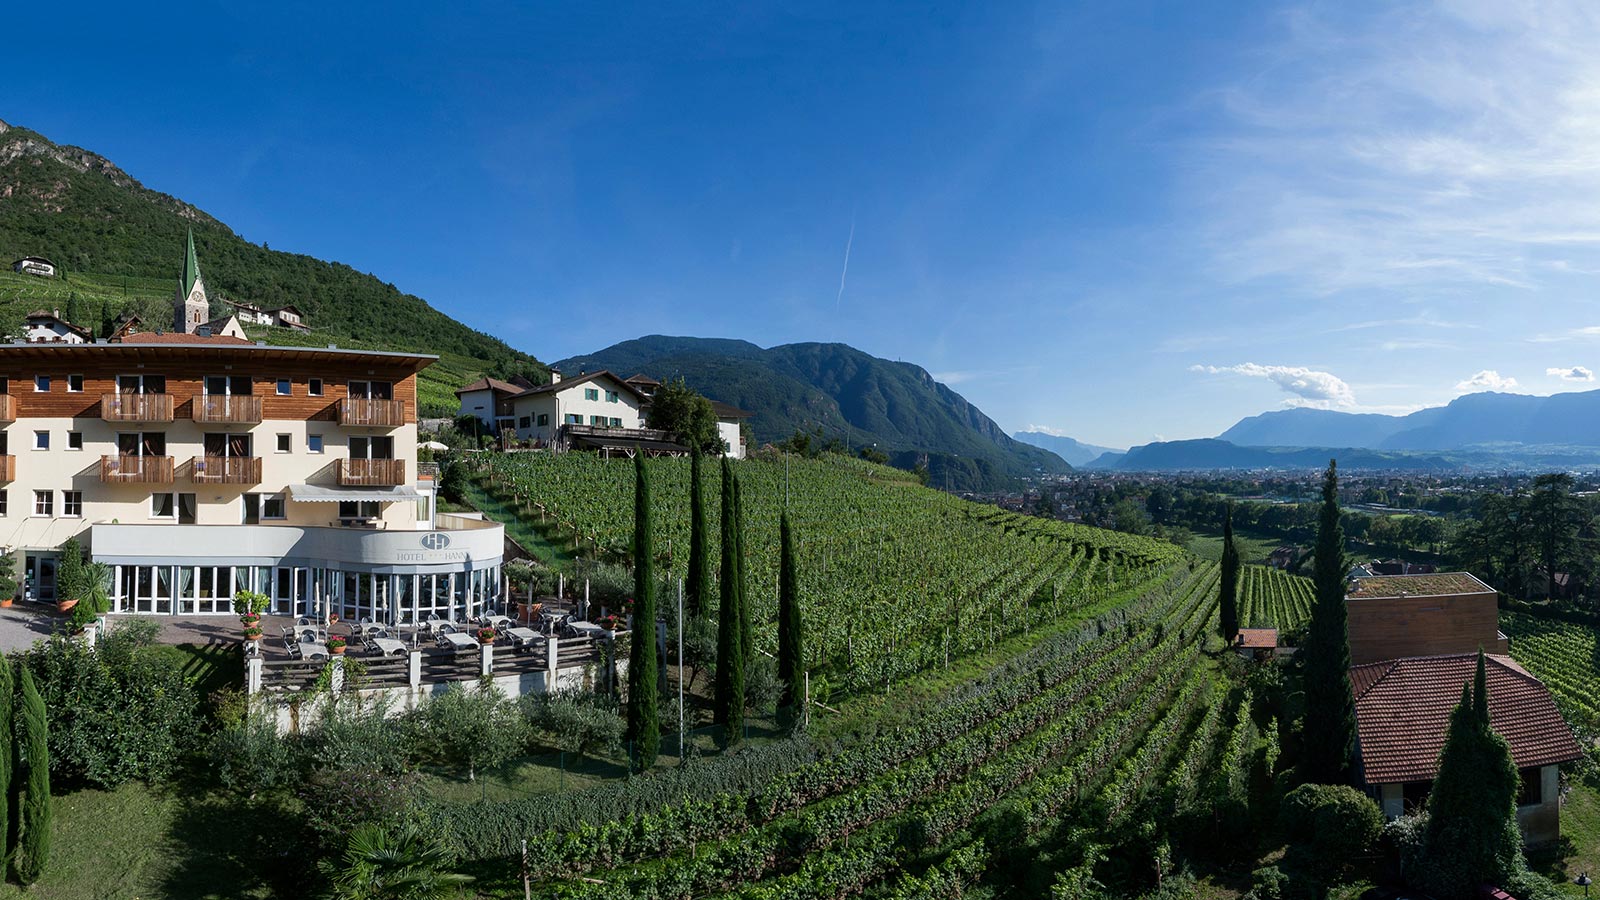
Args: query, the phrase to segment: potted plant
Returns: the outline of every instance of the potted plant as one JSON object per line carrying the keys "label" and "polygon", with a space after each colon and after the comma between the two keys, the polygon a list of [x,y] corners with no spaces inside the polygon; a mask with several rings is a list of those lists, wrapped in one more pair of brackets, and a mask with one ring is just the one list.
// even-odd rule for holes
{"label": "potted plant", "polygon": [[57,611],[63,613],[71,611],[91,588],[86,573],[81,545],[76,538],[70,538],[59,547],[60,557],[56,572]]}
{"label": "potted plant", "polygon": [[477,630],[477,638],[481,644],[489,645],[494,643],[497,636],[496,630],[491,627],[484,627]]}
{"label": "potted plant", "polygon": [[244,630],[244,640],[252,642],[258,642],[262,640],[263,636],[263,631],[259,624],[252,624],[246,626]]}
{"label": "potted plant", "polygon": [[15,559],[8,550],[2,550],[0,554],[0,608],[10,608],[13,604],[18,585],[15,575]]}
{"label": "potted plant", "polygon": [[343,636],[335,635],[330,635],[326,641],[326,645],[330,652],[335,655],[343,655],[347,647],[347,640]]}
{"label": "potted plant", "polygon": [[233,610],[239,617],[241,623],[247,631],[253,627],[259,628],[261,620],[261,615],[269,603],[269,599],[266,595],[256,592],[245,590],[240,590],[234,595],[232,603]]}
{"label": "potted plant", "polygon": [[615,631],[621,626],[622,622],[621,617],[615,614],[608,614],[601,617],[596,623],[603,629],[609,631]]}

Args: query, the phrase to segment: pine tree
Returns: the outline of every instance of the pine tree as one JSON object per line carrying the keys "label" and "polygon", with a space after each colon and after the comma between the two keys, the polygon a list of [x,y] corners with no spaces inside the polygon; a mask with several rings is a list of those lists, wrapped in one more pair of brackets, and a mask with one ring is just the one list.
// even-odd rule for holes
{"label": "pine tree", "polygon": [[1316,783],[1333,784],[1348,782],[1355,737],[1354,697],[1348,673],[1351,664],[1347,621],[1344,543],[1338,503],[1336,461],[1331,460],[1323,482],[1323,495],[1313,573],[1315,601],[1304,649],[1304,692],[1306,708],[1303,733],[1303,761],[1305,780]]}
{"label": "pine tree", "polygon": [[[7,749],[0,753],[0,870],[3,870],[3,861],[8,858],[12,848],[11,837],[12,827],[12,792],[13,759],[12,752]],[[10,748],[14,746],[13,733],[16,688],[11,661],[0,652],[0,748]]]}
{"label": "pine tree", "polygon": [[1506,885],[1526,872],[1516,814],[1519,774],[1506,740],[1493,731],[1489,718],[1485,658],[1480,650],[1474,683],[1463,685],[1462,698],[1452,714],[1428,806],[1429,816],[1419,879],[1428,891],[1442,897],[1476,897],[1479,884]]}
{"label": "pine tree", "polygon": [[24,886],[36,882],[46,868],[50,850],[52,809],[50,787],[46,709],[27,665],[21,665],[19,678],[21,706],[16,719],[18,732],[14,744],[16,755],[12,777],[18,785],[17,805],[16,844],[13,862],[15,876]]}
{"label": "pine tree", "polygon": [[1232,644],[1239,631],[1240,625],[1237,601],[1240,558],[1233,538],[1232,515],[1232,506],[1230,503],[1225,514],[1219,597],[1221,633],[1227,643]]}
{"label": "pine tree", "polygon": [[802,619],[800,607],[798,577],[792,531],[786,510],[780,518],[780,560],[778,646],[778,675],[782,689],[779,704],[780,726],[792,729],[802,718],[801,714],[805,698]]}
{"label": "pine tree", "polygon": [[708,544],[709,538],[703,490],[702,467],[703,455],[697,446],[691,453],[691,534],[686,591],[687,595],[687,613],[690,617],[703,615],[710,605],[711,580],[711,567]]}
{"label": "pine tree", "polygon": [[656,638],[656,592],[653,543],[651,529],[649,478],[643,455],[641,451],[635,458],[636,469],[634,560],[635,594],[628,677],[628,737],[635,743],[632,764],[636,772],[647,770],[655,764],[660,744],[658,665]]}
{"label": "pine tree", "polygon": [[717,663],[714,691],[714,721],[724,727],[724,740],[730,744],[738,741],[743,729],[745,689],[745,652],[742,646],[740,573],[738,565],[738,546],[734,476],[728,461],[725,457],[722,464],[721,512],[721,593],[718,612]]}

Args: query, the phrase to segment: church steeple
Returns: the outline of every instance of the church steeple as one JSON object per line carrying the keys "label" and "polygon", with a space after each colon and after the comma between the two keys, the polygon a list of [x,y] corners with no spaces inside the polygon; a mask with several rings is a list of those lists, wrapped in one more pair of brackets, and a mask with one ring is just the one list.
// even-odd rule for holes
{"label": "church steeple", "polygon": [[199,267],[191,228],[187,232],[185,261],[174,300],[174,331],[192,333],[209,319],[209,303]]}

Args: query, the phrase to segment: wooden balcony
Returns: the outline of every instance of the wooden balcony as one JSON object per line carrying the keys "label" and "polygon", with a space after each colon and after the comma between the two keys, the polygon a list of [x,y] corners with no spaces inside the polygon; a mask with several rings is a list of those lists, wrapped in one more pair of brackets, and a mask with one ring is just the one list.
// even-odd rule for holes
{"label": "wooden balcony", "polygon": [[231,424],[250,425],[259,424],[262,420],[262,398],[250,396],[221,396],[203,395],[192,400],[192,420],[197,423],[210,424]]}
{"label": "wooden balcony", "polygon": [[258,457],[232,457],[198,456],[191,461],[191,478],[193,482],[201,484],[258,484],[262,479],[262,459]]}
{"label": "wooden balcony", "polygon": [[174,459],[169,456],[138,456],[104,455],[101,462],[101,482],[109,483],[170,484],[174,482]]}
{"label": "wooden balcony", "polygon": [[0,455],[0,483],[8,483],[14,481],[16,477],[16,457],[13,455]]}
{"label": "wooden balcony", "polygon": [[337,480],[340,486],[395,486],[407,484],[405,460],[397,459],[338,459]]}
{"label": "wooden balcony", "polygon": [[359,398],[345,398],[338,403],[340,425],[391,428],[403,426],[407,422],[404,401],[394,400]]}
{"label": "wooden balcony", "polygon": [[174,418],[173,396],[169,394],[108,393],[101,396],[102,420],[110,422],[130,422],[135,423],[158,422],[172,422]]}
{"label": "wooden balcony", "polygon": [[6,394],[0,394],[0,423],[10,423],[15,421],[16,415],[16,402],[13,396]]}

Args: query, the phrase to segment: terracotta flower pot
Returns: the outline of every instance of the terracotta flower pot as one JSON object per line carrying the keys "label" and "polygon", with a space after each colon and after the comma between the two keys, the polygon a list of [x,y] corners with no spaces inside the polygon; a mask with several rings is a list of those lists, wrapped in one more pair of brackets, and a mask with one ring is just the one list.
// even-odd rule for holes
{"label": "terracotta flower pot", "polygon": [[14,600],[11,598],[6,598],[4,599],[0,599],[0,608],[12,608]]}
{"label": "terracotta flower pot", "polygon": [[331,653],[335,655],[344,655],[347,649],[347,646],[338,646],[330,648]]}
{"label": "terracotta flower pot", "polygon": [[57,608],[58,612],[67,612],[74,608],[80,602],[76,599],[64,599],[57,602]]}

